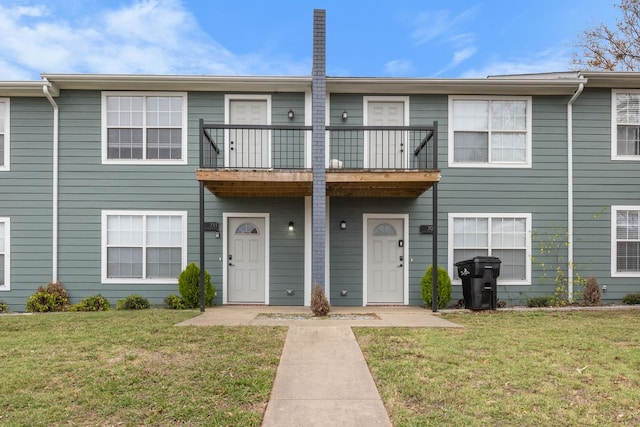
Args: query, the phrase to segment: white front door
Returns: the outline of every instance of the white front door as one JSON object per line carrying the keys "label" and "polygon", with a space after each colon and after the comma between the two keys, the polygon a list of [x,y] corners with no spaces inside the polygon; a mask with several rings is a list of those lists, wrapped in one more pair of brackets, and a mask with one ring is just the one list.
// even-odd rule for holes
{"label": "white front door", "polygon": [[367,303],[378,304],[404,304],[404,236],[404,220],[397,218],[368,218],[367,223],[367,244],[367,269],[366,273],[367,283]]}
{"label": "white front door", "polygon": [[[365,151],[366,168],[386,168],[397,169],[404,168],[406,164],[406,132],[398,130],[382,130],[380,131],[371,131],[367,132]],[[367,106],[366,126],[405,126],[405,121],[404,113],[405,109],[405,102],[388,101],[368,101]]]}
{"label": "white front door", "polygon": [[[270,168],[270,134],[268,130],[256,129],[239,129],[229,131],[227,159],[228,157],[228,167],[251,168]],[[267,100],[246,100],[230,100],[229,105],[229,123],[235,125],[266,125],[268,122],[268,104]]]}
{"label": "white front door", "polygon": [[266,285],[265,270],[265,217],[229,217],[228,225],[227,276],[228,280],[227,289],[228,293],[227,298],[227,303],[265,303],[265,289]]}

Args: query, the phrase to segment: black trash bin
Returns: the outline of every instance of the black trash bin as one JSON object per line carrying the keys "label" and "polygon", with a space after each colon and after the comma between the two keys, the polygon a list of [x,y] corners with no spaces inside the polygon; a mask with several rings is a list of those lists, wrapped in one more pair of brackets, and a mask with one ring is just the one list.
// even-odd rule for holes
{"label": "black trash bin", "polygon": [[463,292],[463,296],[465,303],[465,308],[473,310],[483,310],[490,309],[495,310],[497,307],[497,278],[500,273],[500,267],[501,261],[498,257],[478,256],[471,259],[460,261],[454,264],[458,270],[458,274],[462,281]]}

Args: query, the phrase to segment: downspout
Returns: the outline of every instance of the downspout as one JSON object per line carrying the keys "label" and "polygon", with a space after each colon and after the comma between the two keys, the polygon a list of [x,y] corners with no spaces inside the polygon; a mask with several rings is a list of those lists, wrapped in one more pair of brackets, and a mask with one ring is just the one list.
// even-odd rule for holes
{"label": "downspout", "polygon": [[60,95],[58,91],[47,79],[44,79],[43,88],[43,93],[49,101],[53,108],[53,135],[52,172],[52,281],[55,282],[58,280],[58,204],[59,158],[59,107],[52,97]]}
{"label": "downspout", "polygon": [[568,153],[567,157],[568,167],[568,214],[567,237],[567,255],[568,265],[567,270],[568,290],[567,288],[569,301],[573,301],[573,294],[574,260],[573,251],[574,243],[573,220],[574,213],[573,188],[573,105],[584,89],[584,84],[582,81],[573,95],[567,105],[567,145]]}

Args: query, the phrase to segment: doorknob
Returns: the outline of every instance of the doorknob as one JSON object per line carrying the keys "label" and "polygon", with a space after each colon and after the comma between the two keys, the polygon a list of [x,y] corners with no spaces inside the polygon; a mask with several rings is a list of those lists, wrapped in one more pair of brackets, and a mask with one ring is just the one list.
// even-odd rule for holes
{"label": "doorknob", "polygon": [[397,266],[399,267],[403,267],[403,264],[402,263]]}
{"label": "doorknob", "polygon": [[230,262],[227,264],[230,266],[234,266],[234,264]]}

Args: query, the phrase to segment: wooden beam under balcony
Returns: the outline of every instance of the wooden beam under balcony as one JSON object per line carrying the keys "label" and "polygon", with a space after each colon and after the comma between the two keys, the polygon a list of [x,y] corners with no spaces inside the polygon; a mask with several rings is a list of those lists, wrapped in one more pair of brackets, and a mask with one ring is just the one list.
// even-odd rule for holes
{"label": "wooden beam under balcony", "polygon": [[395,197],[416,198],[432,187],[434,183],[440,181],[440,170],[345,170],[329,169],[326,174],[327,196],[332,197]]}
{"label": "wooden beam under balcony", "polygon": [[219,197],[297,197],[310,196],[312,192],[312,172],[308,170],[242,170],[220,169],[198,169],[196,173],[196,180],[204,182],[206,187],[215,195]]}
{"label": "wooden beam under balcony", "polygon": [[[300,197],[312,195],[313,176],[311,170],[246,170],[216,169],[197,169],[197,180],[204,182],[206,187],[215,195],[219,197]],[[440,170],[378,170],[328,169],[326,173],[327,197],[394,197],[417,198],[432,187],[434,182],[440,182]]]}

